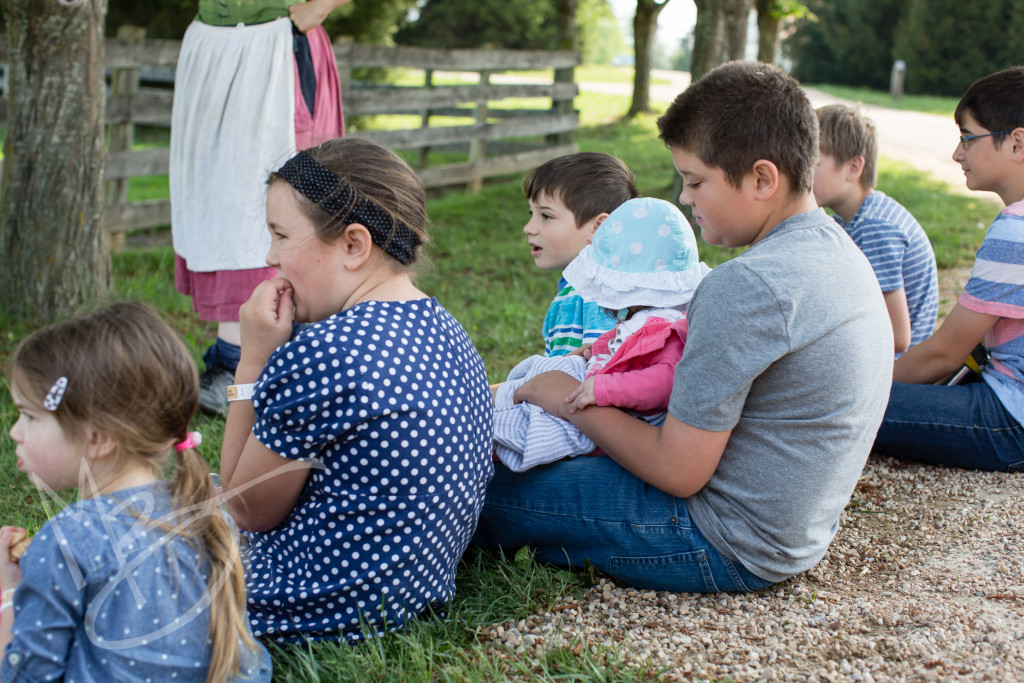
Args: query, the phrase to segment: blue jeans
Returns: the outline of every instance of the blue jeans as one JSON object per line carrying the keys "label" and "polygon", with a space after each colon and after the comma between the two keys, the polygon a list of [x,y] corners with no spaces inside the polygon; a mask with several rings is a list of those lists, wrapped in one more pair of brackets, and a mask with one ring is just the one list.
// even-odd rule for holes
{"label": "blue jeans", "polygon": [[537,560],[578,569],[587,561],[621,581],[636,588],[692,592],[751,591],[772,585],[715,550],[694,525],[683,501],[641,481],[605,456],[581,456],[515,473],[499,464],[485,495],[485,503],[473,542],[485,548],[512,551],[527,544],[535,550]]}
{"label": "blue jeans", "polygon": [[888,406],[874,445],[875,451],[886,455],[929,463],[972,469],[1017,472],[1024,472],[1024,427],[1011,416],[988,385],[983,380],[968,384],[951,386],[893,383]]}

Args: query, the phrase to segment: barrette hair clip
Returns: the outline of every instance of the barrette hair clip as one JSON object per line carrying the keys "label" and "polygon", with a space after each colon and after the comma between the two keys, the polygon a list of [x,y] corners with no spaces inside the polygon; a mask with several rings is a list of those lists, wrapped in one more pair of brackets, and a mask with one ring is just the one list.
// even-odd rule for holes
{"label": "barrette hair clip", "polygon": [[53,412],[57,410],[61,403],[68,384],[68,379],[64,376],[60,376],[52,386],[44,399],[43,404],[47,410]]}

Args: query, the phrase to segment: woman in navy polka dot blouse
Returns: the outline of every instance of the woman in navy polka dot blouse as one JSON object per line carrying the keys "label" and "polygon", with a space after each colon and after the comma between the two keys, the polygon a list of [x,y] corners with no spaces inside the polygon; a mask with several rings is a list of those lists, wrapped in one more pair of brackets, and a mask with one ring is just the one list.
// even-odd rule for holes
{"label": "woman in navy polka dot blouse", "polygon": [[373,142],[345,137],[297,154],[268,179],[267,217],[272,243],[266,260],[281,276],[261,284],[241,310],[242,357],[235,376],[222,450],[221,473],[228,508],[248,540],[248,585],[250,618],[254,633],[287,642],[304,638],[358,638],[396,628],[429,607],[447,602],[454,593],[454,572],[474,530],[493,469],[491,458],[492,405],[483,363],[463,328],[439,303],[413,286],[411,268],[426,238],[425,195],[414,173],[399,157]]}

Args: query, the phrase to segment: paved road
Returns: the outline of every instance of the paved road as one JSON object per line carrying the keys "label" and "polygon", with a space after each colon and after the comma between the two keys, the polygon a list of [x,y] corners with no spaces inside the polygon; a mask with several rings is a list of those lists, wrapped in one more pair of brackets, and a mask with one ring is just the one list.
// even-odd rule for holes
{"label": "paved road", "polygon": [[[879,136],[880,154],[885,157],[906,163],[945,183],[953,191],[1001,202],[995,193],[980,193],[967,190],[960,166],[951,158],[959,133],[955,123],[951,117],[865,105],[860,106],[875,123]],[[651,84],[651,97],[653,101],[670,102],[689,84],[689,74],[684,72],[653,70],[651,80],[668,81]],[[585,82],[580,84],[582,90],[624,95],[632,95],[632,83],[597,83]],[[842,100],[813,89],[807,89],[808,98],[815,107],[838,102],[854,105],[851,101]]]}

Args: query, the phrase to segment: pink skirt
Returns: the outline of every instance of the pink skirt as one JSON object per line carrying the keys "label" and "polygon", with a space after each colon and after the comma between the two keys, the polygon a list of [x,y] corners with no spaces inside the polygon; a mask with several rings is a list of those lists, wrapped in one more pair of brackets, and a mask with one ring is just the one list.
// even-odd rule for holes
{"label": "pink skirt", "polygon": [[[301,150],[345,134],[340,84],[333,48],[326,31],[319,25],[308,36],[317,85],[313,116],[308,110],[302,96],[297,72],[295,79],[295,122],[296,148]],[[177,291],[192,298],[193,308],[201,320],[221,322],[238,322],[240,306],[248,300],[252,292],[259,283],[277,276],[279,272],[274,268],[266,267],[253,269],[198,272],[189,270],[185,259],[175,254],[175,284]]]}

